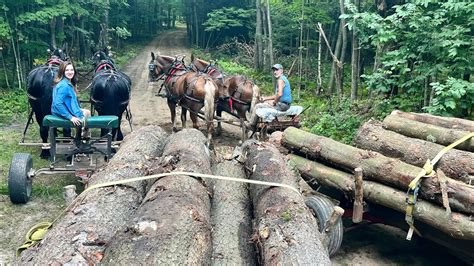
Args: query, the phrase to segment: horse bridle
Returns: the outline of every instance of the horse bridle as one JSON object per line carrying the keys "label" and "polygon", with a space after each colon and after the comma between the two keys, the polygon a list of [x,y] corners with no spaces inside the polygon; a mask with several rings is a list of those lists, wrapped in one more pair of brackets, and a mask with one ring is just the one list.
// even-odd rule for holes
{"label": "horse bridle", "polygon": [[[153,74],[156,74],[155,70],[158,66],[157,60],[155,59],[151,61],[153,62],[151,63],[149,63],[148,66],[149,71],[152,71]],[[158,74],[158,76],[151,79],[152,82],[155,82],[160,80],[164,80],[164,76],[168,73],[163,72],[162,74]]]}

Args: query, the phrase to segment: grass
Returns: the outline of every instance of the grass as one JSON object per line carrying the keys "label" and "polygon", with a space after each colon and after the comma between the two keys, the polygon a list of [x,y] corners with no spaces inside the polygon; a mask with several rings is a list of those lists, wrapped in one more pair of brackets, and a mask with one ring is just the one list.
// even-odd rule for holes
{"label": "grass", "polygon": [[[7,180],[8,170],[14,153],[30,153],[33,160],[33,168],[36,169],[50,166],[49,165],[49,161],[40,158],[39,155],[41,151],[40,147],[20,146],[18,143],[22,135],[23,125],[13,125],[0,128],[0,148],[2,149],[2,153],[0,153],[0,194],[4,195],[8,195]],[[58,203],[64,203],[62,197],[62,189],[65,185],[77,183],[72,175],[66,175],[44,175],[33,178],[32,199],[39,198],[56,201]],[[28,141],[33,141],[38,142],[39,137],[34,137],[39,135],[37,124],[34,124],[29,127]]]}

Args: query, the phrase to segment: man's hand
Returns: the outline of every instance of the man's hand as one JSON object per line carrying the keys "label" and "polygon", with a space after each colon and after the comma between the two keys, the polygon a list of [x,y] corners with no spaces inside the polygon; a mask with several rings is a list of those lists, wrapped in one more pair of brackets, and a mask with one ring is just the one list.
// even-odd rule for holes
{"label": "man's hand", "polygon": [[79,126],[81,125],[81,120],[78,118],[74,116],[69,120],[74,124],[72,125]]}

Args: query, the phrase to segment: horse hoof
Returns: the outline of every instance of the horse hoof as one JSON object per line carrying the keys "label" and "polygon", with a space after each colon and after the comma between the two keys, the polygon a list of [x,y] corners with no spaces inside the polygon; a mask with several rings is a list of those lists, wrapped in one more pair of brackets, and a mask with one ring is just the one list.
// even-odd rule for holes
{"label": "horse hoof", "polygon": [[172,131],[176,133],[177,131],[178,133],[178,129],[174,127],[173,126]]}

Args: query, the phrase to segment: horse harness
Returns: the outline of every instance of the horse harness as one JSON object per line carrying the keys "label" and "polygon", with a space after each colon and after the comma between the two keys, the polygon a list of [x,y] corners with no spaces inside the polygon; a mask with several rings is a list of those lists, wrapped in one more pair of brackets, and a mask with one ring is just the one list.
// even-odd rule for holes
{"label": "horse harness", "polygon": [[[47,68],[47,70],[51,70],[50,72],[53,79],[54,77],[54,71],[52,71],[53,69],[57,71],[59,69],[59,65],[64,61],[60,59],[60,58],[56,56],[52,56],[52,57],[48,59],[47,63],[44,65],[39,67],[38,70],[42,68]],[[27,92],[26,93],[28,98],[34,101],[38,101],[40,100],[36,97]]]}
{"label": "horse harness", "polygon": [[[165,75],[166,75],[166,77],[160,88],[160,91],[164,85],[165,87],[167,91],[167,97],[179,102],[182,98],[178,98],[172,97],[172,95],[168,87],[174,87],[175,84],[178,78],[188,73],[189,70],[190,69],[181,63],[176,63],[178,64],[173,63],[172,67],[171,67]],[[204,103],[204,100],[202,100],[198,99],[194,97],[193,98],[195,85],[198,79],[199,78],[195,78],[193,81],[191,87],[187,82],[185,87],[184,96],[185,98],[194,102],[200,103]],[[180,71],[184,71],[181,75],[176,73]]]}

